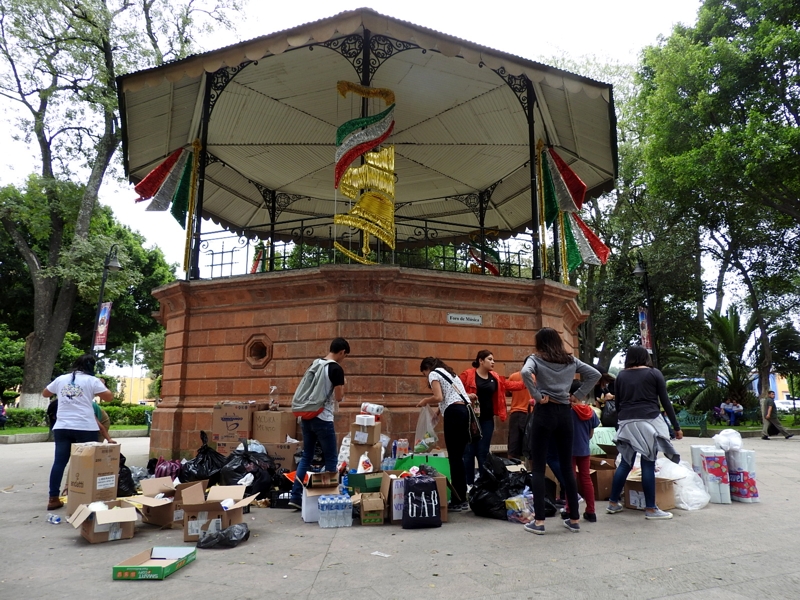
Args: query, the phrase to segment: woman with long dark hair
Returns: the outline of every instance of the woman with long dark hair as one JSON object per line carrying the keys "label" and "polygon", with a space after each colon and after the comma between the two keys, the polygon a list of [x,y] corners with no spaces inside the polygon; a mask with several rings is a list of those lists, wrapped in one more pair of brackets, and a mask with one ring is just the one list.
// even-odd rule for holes
{"label": "woman with long dark hair", "polygon": [[659,509],[655,502],[655,462],[659,450],[676,463],[681,459],[671,444],[669,430],[661,414],[661,405],[674,429],[676,439],[682,439],[683,435],[667,393],[664,377],[658,369],[652,368],[648,351],[643,346],[632,346],[627,351],[624,369],[618,374],[615,384],[618,420],[617,445],[621,458],[614,476],[607,513],[616,514],[624,509],[619,501],[628,475],[634,464],[637,452],[641,459],[642,485],[645,498],[645,519],[672,519],[672,514]]}
{"label": "woman with long dark hair", "polygon": [[63,506],[59,497],[61,483],[66,466],[69,461],[72,443],[98,442],[98,432],[110,443],[114,443],[107,430],[96,417],[93,407],[93,400],[95,396],[107,401],[113,399],[113,393],[107,389],[103,381],[94,376],[95,358],[89,354],[84,354],[74,362],[72,372],[58,377],[43,390],[42,395],[46,398],[57,396],[58,407],[56,423],[53,427],[53,434],[55,442],[55,456],[50,475],[48,510],[54,510]]}
{"label": "woman with long dark hair", "polygon": [[438,413],[442,415],[446,449],[447,447],[451,482],[458,498],[452,499],[448,507],[449,512],[460,512],[468,507],[466,482],[463,457],[465,448],[469,440],[469,419],[467,405],[469,398],[460,379],[456,376],[454,370],[441,360],[434,357],[426,357],[421,361],[420,370],[426,378],[433,394],[418,402],[417,407],[438,404]]}
{"label": "woman with long dark hair", "polygon": [[[545,489],[544,476],[548,446],[552,438],[556,448],[560,464],[566,466],[572,465],[573,427],[571,399],[584,399],[593,389],[600,376],[599,372],[591,366],[580,361],[567,352],[557,331],[551,328],[542,328],[535,336],[536,352],[527,358],[521,372],[523,381],[536,402],[532,420],[531,442],[532,476],[535,516],[535,520],[524,526],[527,531],[539,535],[545,534]],[[569,518],[563,521],[564,526],[572,532],[580,532],[577,488],[574,473],[570,468],[563,468],[562,473],[569,509]],[[569,390],[577,373],[582,377],[581,385],[573,396]]]}
{"label": "woman with long dark hair", "polygon": [[505,421],[507,417],[506,400],[506,392],[520,391],[525,388],[523,381],[510,381],[493,370],[495,362],[491,351],[485,349],[478,352],[476,358],[472,363],[472,368],[465,370],[459,376],[470,399],[473,403],[477,402],[479,407],[478,420],[481,428],[482,436],[480,442],[468,444],[465,449],[464,457],[466,480],[467,485],[473,485],[475,476],[475,457],[478,461],[478,470],[483,465],[488,455],[495,426],[494,417],[499,417],[501,421]]}

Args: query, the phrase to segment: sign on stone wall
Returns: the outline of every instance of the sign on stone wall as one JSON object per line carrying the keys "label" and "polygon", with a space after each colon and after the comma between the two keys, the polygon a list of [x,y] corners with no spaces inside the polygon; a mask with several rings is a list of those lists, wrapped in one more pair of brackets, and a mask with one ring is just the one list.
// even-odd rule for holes
{"label": "sign on stone wall", "polygon": [[482,325],[482,315],[447,313],[447,321],[449,324],[470,325]]}

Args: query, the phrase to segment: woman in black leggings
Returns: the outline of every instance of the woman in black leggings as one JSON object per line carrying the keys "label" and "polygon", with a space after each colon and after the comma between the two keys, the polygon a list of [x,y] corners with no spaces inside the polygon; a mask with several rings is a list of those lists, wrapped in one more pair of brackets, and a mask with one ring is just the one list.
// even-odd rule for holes
{"label": "woman in black leggings", "polygon": [[[525,525],[527,531],[542,536],[545,532],[544,498],[545,494],[544,476],[548,444],[553,439],[561,465],[571,465],[573,429],[571,402],[583,398],[592,391],[600,375],[598,371],[567,353],[558,332],[551,328],[542,328],[535,336],[536,352],[527,358],[521,372],[522,379],[536,403],[533,415],[531,448],[533,493],[534,497],[535,520]],[[562,471],[571,518],[563,520],[564,527],[575,533],[580,532],[577,488],[573,471],[567,468]],[[574,395],[570,394],[570,387],[577,373],[582,377],[581,385]]]}

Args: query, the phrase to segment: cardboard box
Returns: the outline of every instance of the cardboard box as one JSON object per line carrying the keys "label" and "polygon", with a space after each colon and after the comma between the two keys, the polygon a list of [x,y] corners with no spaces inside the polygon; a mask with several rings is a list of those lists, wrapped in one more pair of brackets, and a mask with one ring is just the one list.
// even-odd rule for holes
{"label": "cardboard box", "polygon": [[382,525],[384,521],[385,507],[386,509],[385,501],[380,492],[374,492],[361,494],[360,503],[360,517],[362,525]]}
{"label": "cardboard box", "polygon": [[294,470],[296,465],[295,457],[301,446],[299,442],[292,443],[263,443],[268,455],[273,459],[276,464],[276,468],[284,468],[290,471]]}
{"label": "cardboard box", "polygon": [[[626,482],[624,490],[624,507],[637,510],[645,510],[646,504],[641,479],[633,479],[629,478]],[[662,510],[669,510],[675,508],[675,500],[672,480],[656,477],[656,505]]]}
{"label": "cardboard box", "polygon": [[605,453],[605,457],[615,460],[619,452],[615,444],[597,444]]}
{"label": "cardboard box", "polygon": [[379,442],[369,445],[355,444],[351,442],[348,464],[349,468],[354,469],[358,469],[360,457],[366,452],[373,467],[373,471],[380,471],[383,454],[383,445]]}
{"label": "cardboard box", "polygon": [[216,442],[216,451],[224,456],[228,456],[242,443],[238,440],[233,442]]}
{"label": "cardboard box", "polygon": [[616,470],[616,466],[613,460],[603,457],[590,456],[590,473],[595,493],[595,500],[609,500],[614,476]]}
{"label": "cardboard box", "polygon": [[80,528],[82,537],[92,544],[133,538],[137,516],[136,509],[125,501],[111,501],[106,503],[110,510],[93,511],[86,505],[80,505],[68,520],[76,529]]}
{"label": "cardboard box", "polygon": [[374,492],[379,492],[381,488],[381,484],[383,479],[382,472],[372,472],[374,473],[348,474],[348,487],[352,489],[352,494],[360,494]]}
{"label": "cardboard box", "polygon": [[[175,486],[172,479],[167,477],[140,480],[143,495],[130,498],[129,500],[142,505],[141,513],[143,522],[165,528],[182,529],[184,516],[182,490],[199,483],[204,491],[208,485],[208,480],[184,483]],[[159,499],[154,497],[162,493],[167,497]]]}
{"label": "cardboard box", "polygon": [[254,413],[267,407],[267,403],[247,402],[225,402],[215,405],[212,415],[212,433],[211,440],[215,442],[238,442],[252,437],[252,425]]}
{"label": "cardboard box", "polygon": [[[399,476],[403,471],[393,470],[388,471],[383,471],[380,492],[385,500],[387,511],[387,517],[391,523],[396,524],[402,522],[402,517],[404,501],[405,479],[400,479]],[[440,501],[441,516],[442,522],[447,522],[448,518],[447,509],[447,478],[443,476],[439,477],[433,477],[436,483]],[[390,475],[397,475],[398,479],[392,479]]]}
{"label": "cardboard box", "polygon": [[319,522],[319,509],[318,505],[319,497],[326,495],[338,495],[338,485],[325,487],[321,486],[313,488],[303,487],[301,516],[304,522],[309,523],[315,523]]}
{"label": "cardboard box", "polygon": [[155,547],[127,559],[112,568],[112,578],[116,581],[151,580],[162,580],[196,559],[197,549],[189,547]]}
{"label": "cardboard box", "polygon": [[289,411],[258,411],[253,413],[252,435],[252,439],[256,439],[264,444],[286,444],[287,435],[295,439],[297,427],[297,419],[293,413]]}
{"label": "cardboard box", "polygon": [[307,472],[307,478],[304,484],[309,488],[327,488],[339,485],[339,477],[338,473],[324,472]]}
{"label": "cardboard box", "polygon": [[[203,486],[199,484],[195,484],[182,490],[184,515],[183,526],[185,542],[197,542],[203,532],[211,533],[224,530],[231,525],[243,522],[243,509],[257,498],[257,494],[244,498],[245,486],[236,485],[230,486],[212,486],[205,497]],[[221,502],[226,499],[232,499],[237,501],[232,507],[226,510],[222,507]]]}
{"label": "cardboard box", "polygon": [[362,425],[355,423],[351,424],[350,433],[351,444],[372,445],[381,442],[381,425],[378,421],[375,425]]}
{"label": "cardboard box", "polygon": [[89,504],[95,501],[111,501],[117,498],[117,492],[120,452],[120,444],[101,444],[94,442],[80,444],[72,444],[68,475],[68,491],[67,514],[72,515],[81,504]]}

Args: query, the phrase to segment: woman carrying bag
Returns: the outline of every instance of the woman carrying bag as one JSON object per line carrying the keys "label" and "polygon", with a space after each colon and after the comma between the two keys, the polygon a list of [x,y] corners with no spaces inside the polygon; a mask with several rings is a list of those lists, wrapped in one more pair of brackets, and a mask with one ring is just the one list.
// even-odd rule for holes
{"label": "woman carrying bag", "polygon": [[648,350],[641,346],[632,346],[627,351],[624,369],[618,375],[616,381],[616,397],[619,422],[617,445],[621,459],[614,476],[607,513],[612,514],[622,512],[623,508],[619,501],[628,475],[632,468],[637,452],[641,458],[642,484],[646,504],[645,519],[672,519],[672,514],[658,509],[655,502],[655,460],[660,449],[666,456],[678,464],[680,457],[671,444],[669,430],[661,414],[661,405],[674,429],[676,439],[682,439],[683,435],[668,397],[664,377],[659,370],[651,367]]}
{"label": "woman carrying bag", "polygon": [[475,458],[478,458],[478,471],[487,459],[495,426],[494,417],[499,417],[501,421],[505,421],[507,417],[506,400],[506,392],[513,392],[525,389],[523,381],[510,381],[493,370],[495,362],[491,350],[482,350],[477,353],[476,359],[472,363],[472,368],[464,371],[459,376],[471,401],[478,404],[479,410],[478,418],[482,435],[480,441],[468,444],[465,449],[464,460],[467,486],[474,484],[475,474]]}
{"label": "woman carrying bag", "polygon": [[[545,486],[544,477],[548,445],[553,438],[561,466],[572,465],[573,426],[571,402],[573,398],[582,399],[591,392],[600,376],[598,371],[567,353],[558,332],[551,328],[542,328],[535,336],[536,352],[527,358],[521,372],[523,381],[536,402],[531,424],[531,454],[535,520],[525,525],[525,530],[538,535],[545,534]],[[562,471],[569,509],[569,518],[562,522],[570,532],[580,532],[579,519],[578,496],[574,472],[567,468]],[[570,394],[570,388],[577,372],[582,378],[581,385],[574,395]]]}
{"label": "woman carrying bag", "polygon": [[463,457],[465,448],[470,441],[470,415],[467,404],[469,399],[461,381],[447,364],[435,357],[425,357],[421,363],[420,370],[426,378],[433,394],[418,402],[417,407],[438,404],[438,414],[443,415],[443,427],[450,469],[451,483],[459,498],[453,498],[448,506],[449,512],[460,512],[468,507],[466,482]]}

